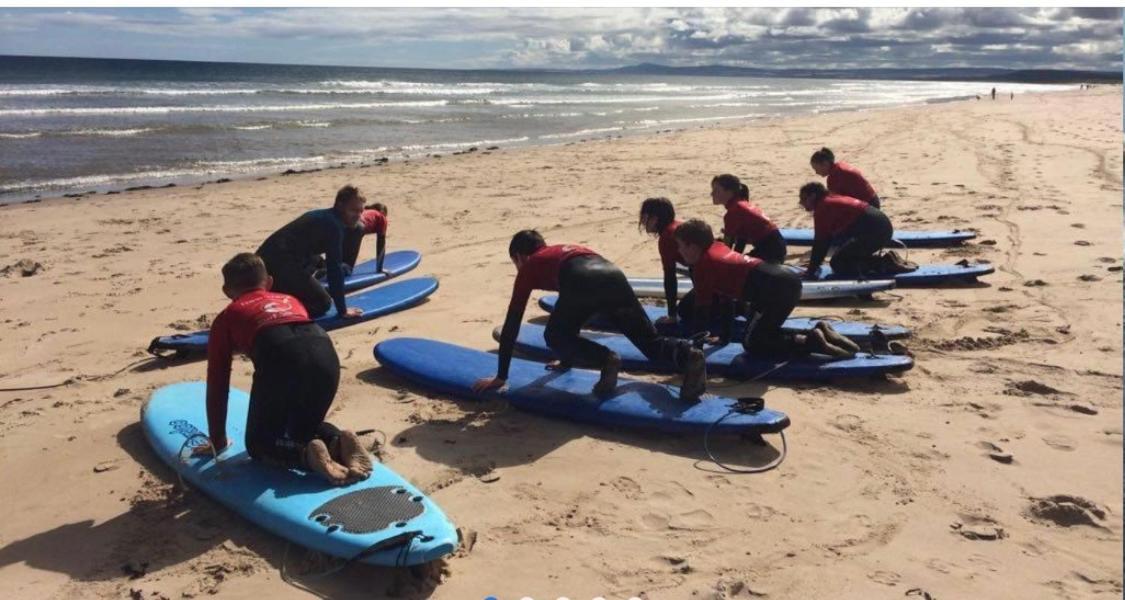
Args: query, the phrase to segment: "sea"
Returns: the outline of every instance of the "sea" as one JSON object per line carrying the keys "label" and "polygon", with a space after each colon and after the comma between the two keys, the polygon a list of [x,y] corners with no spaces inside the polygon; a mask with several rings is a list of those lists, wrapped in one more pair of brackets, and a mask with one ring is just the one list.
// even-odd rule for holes
{"label": "sea", "polygon": [[366,164],[385,158],[394,161],[469,150],[551,144],[798,115],[949,101],[987,95],[996,86],[1001,102],[1026,93],[1068,89],[1076,86],[974,82],[718,77],[551,71],[503,70],[479,71],[0,56],[0,204],[71,194],[100,193],[140,186],[181,185],[222,178],[240,178],[296,170]]}

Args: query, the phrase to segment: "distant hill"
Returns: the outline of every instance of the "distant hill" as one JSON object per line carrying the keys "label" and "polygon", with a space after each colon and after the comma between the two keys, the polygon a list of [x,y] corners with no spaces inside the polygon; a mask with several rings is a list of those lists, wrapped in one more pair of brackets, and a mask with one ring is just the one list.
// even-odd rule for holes
{"label": "distant hill", "polygon": [[716,65],[681,67],[645,63],[609,70],[617,73],[651,75],[766,77],[797,78],[901,80],[938,81],[986,81],[1030,83],[1122,83],[1122,73],[1114,71],[1049,70],[1045,69],[1021,70],[990,68],[948,68],[926,69],[891,68],[843,69],[769,69]]}

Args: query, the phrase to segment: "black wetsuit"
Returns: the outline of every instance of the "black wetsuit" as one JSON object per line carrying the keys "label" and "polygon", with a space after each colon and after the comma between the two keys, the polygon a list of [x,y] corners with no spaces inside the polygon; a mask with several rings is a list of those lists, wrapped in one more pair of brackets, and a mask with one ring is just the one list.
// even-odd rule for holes
{"label": "black wetsuit", "polygon": [[[298,297],[313,318],[324,315],[335,304],[338,314],[343,315],[346,309],[344,290],[343,246],[346,229],[333,209],[320,209],[307,212],[269,236],[256,252],[263,260],[269,274],[275,279],[272,290]],[[315,276],[315,267],[321,254],[325,254],[325,263],[329,287],[328,291]]]}
{"label": "black wetsuit", "polygon": [[742,298],[749,306],[747,313],[748,325],[742,342],[745,350],[749,353],[774,357],[798,354],[801,349],[790,334],[783,332],[782,327],[800,300],[802,285],[800,277],[786,267],[764,262],[748,274],[743,290]]}
{"label": "black wetsuit", "polygon": [[[609,349],[580,335],[581,327],[596,313],[604,314],[648,359],[674,364],[678,369],[684,369],[691,346],[686,340],[659,335],[641,305],[622,271],[606,259],[594,254],[585,254],[566,259],[560,266],[558,273],[558,301],[548,320],[545,332],[545,342],[564,364],[597,368],[604,366],[611,353]],[[510,307],[501,335],[498,376],[506,379],[513,349],[523,311]]]}
{"label": "black wetsuit", "polygon": [[841,242],[829,262],[835,274],[850,277],[866,276],[870,270],[869,265],[871,257],[889,244],[893,237],[893,226],[885,214],[873,206],[869,206],[866,210],[839,238]]}
{"label": "black wetsuit", "polygon": [[330,445],[339,434],[339,429],[324,420],[336,394],[340,370],[337,353],[324,330],[314,323],[280,324],[262,329],[255,337],[250,355],[255,368],[250,397],[245,439],[248,453],[252,458],[291,468],[306,468],[304,454],[306,445],[314,439],[320,439]]}
{"label": "black wetsuit", "polygon": [[[787,256],[787,245],[779,229],[774,231],[753,244],[753,248],[748,255],[770,263],[781,264]],[[743,252],[747,242],[743,239],[736,239],[732,247],[737,252]]]}

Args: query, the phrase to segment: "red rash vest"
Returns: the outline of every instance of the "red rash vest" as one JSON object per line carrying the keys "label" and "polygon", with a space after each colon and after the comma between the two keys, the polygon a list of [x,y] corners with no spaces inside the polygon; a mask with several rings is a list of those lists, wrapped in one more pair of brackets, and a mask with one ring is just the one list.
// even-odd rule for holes
{"label": "red rash vest", "polygon": [[827,187],[830,193],[859,199],[869,204],[877,195],[875,191],[858,169],[844,162],[839,161],[834,163],[827,177]]}
{"label": "red rash vest", "polygon": [[384,214],[377,210],[369,209],[362,212],[359,221],[363,229],[365,234],[373,234],[386,235],[388,224],[388,218]]}
{"label": "red rash vest", "polygon": [[745,200],[735,200],[726,205],[727,210],[724,216],[724,234],[735,240],[742,239],[754,245],[778,229],[759,207]]}
{"label": "red rash vest", "polygon": [[243,294],[233,301],[215,319],[211,326],[207,346],[208,361],[207,376],[207,402],[208,428],[212,441],[226,443],[225,427],[233,352],[249,353],[258,332],[267,327],[290,323],[306,323],[311,321],[305,308],[297,298],[284,294],[271,292],[259,288]]}
{"label": "red rash vest", "polygon": [[829,194],[816,205],[814,212],[814,237],[816,241],[828,241],[847,230],[867,209],[869,205],[864,201],[843,195]]}
{"label": "red rash vest", "polygon": [[597,255],[593,250],[579,245],[565,244],[544,246],[529,256],[527,260],[519,270],[515,280],[509,312],[518,306],[520,311],[525,307],[532,290],[558,291],[559,284],[558,279],[561,266],[565,261],[578,256]]}
{"label": "red rash vest", "polygon": [[658,240],[658,248],[662,266],[664,272],[675,271],[677,263],[686,264],[679,252],[675,237],[675,232],[683,221],[675,220],[670,223],[660,232]]}
{"label": "red rash vest", "polygon": [[737,300],[741,297],[748,274],[762,264],[762,260],[736,252],[719,241],[715,241],[700,258],[693,268],[694,288],[696,292],[696,303],[698,307],[709,307],[715,295]]}

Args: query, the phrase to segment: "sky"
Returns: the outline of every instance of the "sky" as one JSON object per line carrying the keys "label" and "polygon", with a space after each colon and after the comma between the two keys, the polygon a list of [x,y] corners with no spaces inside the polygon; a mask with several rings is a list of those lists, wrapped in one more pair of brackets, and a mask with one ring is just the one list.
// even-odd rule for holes
{"label": "sky", "polygon": [[208,8],[106,9],[33,9],[0,9],[0,54],[226,61],[332,65],[440,68],[609,68],[646,62],[681,66],[716,64],[769,68],[975,67],[1122,70],[1122,13],[1120,8],[629,8],[607,9],[551,8],[341,8],[212,9]]}

